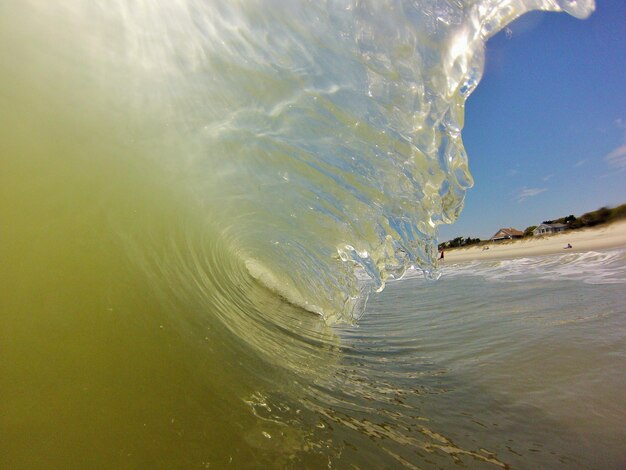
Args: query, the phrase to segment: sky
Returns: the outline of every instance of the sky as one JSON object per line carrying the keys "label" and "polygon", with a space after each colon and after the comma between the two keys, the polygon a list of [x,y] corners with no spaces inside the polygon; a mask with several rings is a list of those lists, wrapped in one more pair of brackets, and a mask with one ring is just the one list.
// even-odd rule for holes
{"label": "sky", "polygon": [[580,20],[563,13],[533,12],[522,17],[487,42],[486,65],[482,81],[467,101],[463,139],[469,158],[470,171],[474,177],[474,187],[467,192],[464,211],[454,225],[441,225],[439,240],[444,241],[460,236],[488,239],[501,227],[512,227],[522,230],[529,226],[571,214],[578,215],[605,206],[615,206],[626,202],[626,2],[622,0],[596,0],[596,10],[587,20]]}

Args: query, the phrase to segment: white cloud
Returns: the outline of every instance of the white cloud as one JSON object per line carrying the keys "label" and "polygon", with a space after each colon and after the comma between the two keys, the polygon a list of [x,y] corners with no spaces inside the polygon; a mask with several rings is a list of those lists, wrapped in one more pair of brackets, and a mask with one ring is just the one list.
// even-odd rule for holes
{"label": "white cloud", "polygon": [[614,168],[620,171],[626,170],[626,143],[621,146],[615,149],[605,156],[604,159],[610,167]]}
{"label": "white cloud", "polygon": [[523,187],[525,188],[522,188],[517,196],[518,203],[524,202],[523,201],[528,198],[536,196],[548,190],[546,189],[548,188],[529,188]]}
{"label": "white cloud", "polygon": [[553,176],[554,178],[554,174],[547,174],[549,175],[545,175],[542,179],[544,180],[542,181],[547,181],[551,179]]}
{"label": "white cloud", "polygon": [[587,161],[583,159],[581,160],[580,160],[573,165],[573,168],[577,168],[583,165],[583,164]]}

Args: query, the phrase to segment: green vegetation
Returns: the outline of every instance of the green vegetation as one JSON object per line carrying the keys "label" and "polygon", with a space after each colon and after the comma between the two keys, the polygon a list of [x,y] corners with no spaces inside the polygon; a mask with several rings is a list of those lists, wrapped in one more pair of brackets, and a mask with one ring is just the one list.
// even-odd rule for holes
{"label": "green vegetation", "polygon": [[446,248],[452,248],[473,245],[481,242],[480,238],[475,238],[467,237],[468,238],[459,237],[455,238],[455,239],[439,244],[439,250]]}
{"label": "green vegetation", "polygon": [[584,214],[577,218],[573,215],[554,220],[542,222],[547,224],[560,223],[568,225],[570,229],[574,229],[594,226],[614,222],[614,221],[626,218],[626,204],[623,204],[617,207],[613,208],[604,207]]}
{"label": "green vegetation", "polygon": [[595,211],[589,212],[576,219],[569,224],[571,228],[589,227],[612,222],[626,218],[626,204],[623,204],[614,208],[603,207]]}
{"label": "green vegetation", "polygon": [[534,225],[527,227],[524,231],[524,237],[533,236],[533,231],[538,227],[535,225]]}
{"label": "green vegetation", "polygon": [[544,221],[541,223],[545,224],[555,224],[559,223],[568,225],[577,220],[575,216],[573,215],[568,215],[570,216],[559,218],[559,219]]}

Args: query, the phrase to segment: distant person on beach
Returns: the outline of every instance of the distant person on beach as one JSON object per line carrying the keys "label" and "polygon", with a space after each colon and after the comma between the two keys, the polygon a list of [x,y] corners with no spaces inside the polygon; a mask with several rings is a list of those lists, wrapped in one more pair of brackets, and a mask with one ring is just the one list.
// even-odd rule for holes
{"label": "distant person on beach", "polygon": [[563,248],[566,249],[571,249],[572,247],[573,246],[569,243]]}
{"label": "distant person on beach", "polygon": [[441,250],[439,259],[442,260],[444,259],[444,250]]}

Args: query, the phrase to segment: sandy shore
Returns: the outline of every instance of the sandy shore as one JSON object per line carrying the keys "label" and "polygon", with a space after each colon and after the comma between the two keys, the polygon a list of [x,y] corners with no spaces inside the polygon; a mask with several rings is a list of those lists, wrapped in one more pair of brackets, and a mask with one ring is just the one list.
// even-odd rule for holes
{"label": "sandy shore", "polygon": [[[580,230],[570,231],[549,236],[525,238],[525,239],[507,242],[500,242],[462,248],[446,250],[444,260],[448,262],[454,262],[491,259],[504,259],[553,254],[558,253],[595,251],[613,248],[626,247],[626,220],[607,225]],[[572,245],[571,249],[563,249],[568,243]]]}

